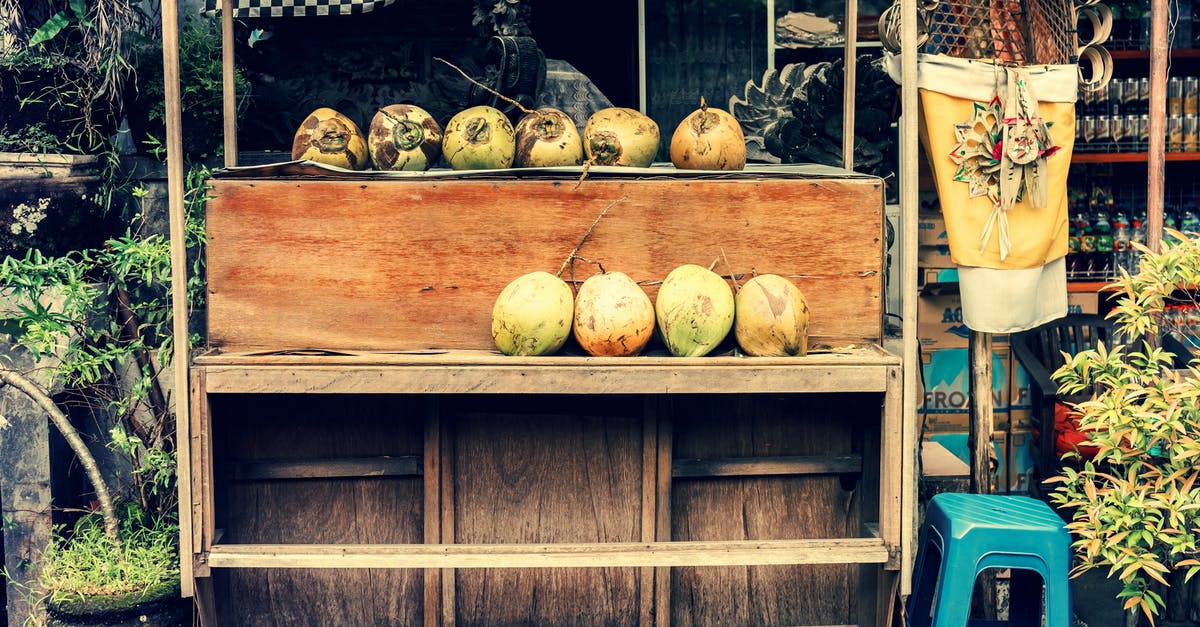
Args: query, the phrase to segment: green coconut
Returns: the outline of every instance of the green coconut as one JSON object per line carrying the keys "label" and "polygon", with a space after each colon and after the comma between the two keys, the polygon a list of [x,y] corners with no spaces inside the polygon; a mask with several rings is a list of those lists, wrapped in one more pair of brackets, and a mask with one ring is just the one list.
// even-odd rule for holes
{"label": "green coconut", "polygon": [[456,170],[493,169],[509,168],[513,163],[515,151],[515,130],[505,115],[496,108],[480,105],[465,110],[455,115],[446,126],[443,141],[442,152],[450,166]]}
{"label": "green coconut", "polygon": [[754,277],[741,287],[735,299],[736,309],[734,331],[738,344],[746,354],[754,356],[801,356],[807,354],[809,311],[806,300],[801,291],[791,280],[774,274],[766,274]]}
{"label": "green coconut", "polygon": [[617,107],[611,107],[596,112],[589,119],[584,128],[584,147],[587,158],[594,164],[639,167],[646,167],[652,163],[658,151],[660,138],[659,128],[651,118],[634,109]]}
{"label": "green coconut", "polygon": [[307,116],[296,132],[293,139],[292,160],[309,160],[352,170],[361,170],[369,167],[367,144],[358,126],[349,118],[330,108],[323,107],[317,109]]}
{"label": "green coconut", "polygon": [[421,171],[430,169],[437,161],[441,154],[442,128],[427,111],[414,105],[394,104],[380,109],[372,119],[368,133],[368,146],[372,161],[378,170],[408,170]]}
{"label": "green coconut", "polygon": [[555,108],[543,107],[523,117],[516,126],[516,147],[515,166],[520,167],[546,167],[578,165],[582,163],[584,150],[581,135],[573,120],[563,112]]}
{"label": "green coconut", "polygon": [[728,283],[715,272],[694,264],[687,264],[674,269],[664,280],[657,295],[655,309],[660,333],[669,351],[676,356],[697,357],[706,355],[719,345],[729,333],[734,320],[734,296]]}
{"label": "green coconut", "polygon": [[496,347],[505,355],[546,355],[559,350],[570,335],[574,311],[573,293],[566,283],[552,274],[542,271],[536,271],[521,276],[511,282],[501,291],[494,304],[492,319],[492,334]]}

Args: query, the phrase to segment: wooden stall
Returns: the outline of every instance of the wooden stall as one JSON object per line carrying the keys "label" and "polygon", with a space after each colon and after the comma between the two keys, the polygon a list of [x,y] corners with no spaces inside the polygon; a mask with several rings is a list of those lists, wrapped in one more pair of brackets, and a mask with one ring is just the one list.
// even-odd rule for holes
{"label": "wooden stall", "polygon": [[[207,624],[713,624],[886,625],[910,555],[913,472],[902,403],[901,359],[882,349],[883,204],[881,180],[832,168],[788,166],[717,175],[674,171],[594,168],[581,185],[578,170],[397,175],[276,169],[231,169],[214,177],[207,211],[210,350],[191,367],[191,405],[181,449],[185,570]],[[789,276],[803,289],[812,310],[809,356],[753,359],[725,349],[717,356],[675,359],[656,347],[635,358],[595,358],[572,350],[550,357],[505,357],[494,351],[489,330],[493,300],[507,281],[532,270],[557,271],[581,240],[580,256],[629,275],[653,298],[659,281],[675,266],[697,262],[743,282],[755,272]],[[598,268],[577,259],[561,276],[578,284]]]}

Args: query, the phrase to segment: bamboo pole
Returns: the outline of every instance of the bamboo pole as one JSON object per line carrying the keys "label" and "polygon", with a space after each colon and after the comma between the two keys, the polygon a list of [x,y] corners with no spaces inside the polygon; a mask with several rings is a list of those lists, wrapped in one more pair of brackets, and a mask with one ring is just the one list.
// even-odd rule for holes
{"label": "bamboo pole", "polygon": [[[183,162],[178,24],[178,9],[176,0],[163,0],[161,8],[163,47],[165,112],[169,219],[172,279],[171,284],[174,349],[172,360],[174,372],[174,401],[177,435],[177,446],[182,449],[188,446],[189,346],[187,299],[187,275],[184,203],[184,166]],[[179,518],[183,529],[185,519],[191,521],[190,468],[177,471],[179,496]],[[182,595],[186,597],[192,595],[192,554],[181,551],[180,558]],[[178,459],[187,459],[185,454]]]}
{"label": "bamboo pole", "polygon": [[222,5],[221,13],[222,27],[222,80],[223,102],[224,140],[224,167],[233,167],[237,165],[238,155],[237,139],[236,88],[234,73],[235,66],[234,55],[233,12],[233,0],[225,0],[230,6]]}
{"label": "bamboo pole", "polygon": [[917,447],[917,400],[920,396],[918,376],[920,366],[917,323],[918,161],[917,33],[917,0],[901,0],[901,65],[900,180],[902,268],[901,276],[903,369],[903,433],[902,472],[906,473],[902,501],[901,581],[900,593],[907,596],[911,590],[912,553],[916,546],[915,496],[916,492],[915,460]]}
{"label": "bamboo pole", "polygon": [[1151,0],[1150,99],[1149,105],[1150,121],[1148,156],[1148,168],[1146,244],[1150,250],[1157,252],[1160,246],[1163,221],[1164,197],[1167,91],[1167,68],[1169,59],[1168,34],[1168,0]]}

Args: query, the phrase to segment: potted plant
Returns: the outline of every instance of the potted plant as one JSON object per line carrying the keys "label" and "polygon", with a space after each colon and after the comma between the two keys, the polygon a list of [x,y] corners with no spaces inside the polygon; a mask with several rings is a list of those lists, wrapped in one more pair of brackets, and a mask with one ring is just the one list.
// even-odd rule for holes
{"label": "potted plant", "polygon": [[1077,572],[1103,567],[1124,584],[1119,596],[1126,610],[1140,613],[1148,623],[1165,613],[1167,622],[1177,620],[1181,589],[1200,568],[1200,399],[1200,361],[1178,369],[1174,355],[1144,338],[1157,338],[1164,329],[1163,314],[1167,305],[1180,299],[1195,300],[1200,282],[1200,235],[1171,232],[1157,255],[1145,250],[1137,273],[1125,273],[1112,287],[1120,299],[1111,315],[1123,336],[1140,340],[1078,353],[1053,375],[1063,394],[1091,393],[1089,399],[1074,405],[1080,426],[1098,452],[1094,459],[1063,467],[1063,475],[1047,480],[1057,484],[1050,499],[1068,514],[1078,560]]}

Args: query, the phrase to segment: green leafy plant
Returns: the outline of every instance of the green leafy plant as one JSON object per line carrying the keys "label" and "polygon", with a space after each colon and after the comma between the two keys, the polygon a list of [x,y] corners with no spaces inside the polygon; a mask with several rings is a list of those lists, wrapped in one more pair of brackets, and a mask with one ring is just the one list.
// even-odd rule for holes
{"label": "green leafy plant", "polygon": [[[120,118],[125,84],[132,72],[126,35],[142,21],[142,15],[129,0],[0,0],[7,30],[0,34],[7,40],[0,53],[0,119],[5,119],[9,135],[22,127],[41,122],[52,139],[40,135],[35,152],[92,153],[107,146]],[[0,143],[0,149],[29,148],[28,144],[9,146]]]}
{"label": "green leafy plant", "polygon": [[[1073,533],[1079,572],[1104,567],[1123,582],[1124,609],[1141,611],[1151,623],[1164,607],[1164,589],[1172,581],[1189,580],[1200,568],[1200,459],[1200,370],[1194,360],[1188,368],[1176,369],[1174,355],[1142,339],[1124,344],[1082,352],[1071,358],[1053,375],[1063,394],[1093,394],[1089,400],[1076,404],[1080,426],[1100,453],[1077,468],[1066,466],[1062,475],[1047,481],[1059,483],[1050,498],[1073,515],[1067,526]],[[1200,281],[1200,236],[1170,231],[1173,240],[1164,242],[1158,255],[1141,248],[1145,255],[1136,274],[1125,273],[1112,287],[1120,297],[1112,314],[1125,338],[1158,338],[1166,305],[1180,298],[1190,299]]]}
{"label": "green leafy plant", "polygon": [[[220,23],[217,18],[187,18],[179,34],[180,94],[182,113],[182,141],[186,158],[191,161],[222,155],[223,151],[223,82],[220,42]],[[137,77],[137,93],[129,99],[128,113],[132,132],[140,150],[161,156],[163,149],[161,140],[165,135],[165,106],[161,39],[137,35],[134,47],[133,61]],[[240,103],[245,103],[250,85],[239,67],[234,73],[235,93],[240,94]]]}
{"label": "green leafy plant", "polygon": [[[147,587],[150,573],[176,581],[179,575],[175,565],[177,510],[173,411],[158,382],[173,352],[170,245],[163,235],[145,232],[144,223],[137,218],[123,235],[107,239],[103,246],[51,257],[32,249],[21,257],[7,257],[0,261],[0,285],[10,306],[0,314],[0,334],[49,365],[46,373],[19,372],[12,363],[0,363],[0,379],[36,400],[67,439],[94,487],[101,511],[84,518],[87,523],[63,533],[43,556],[42,590],[50,592],[51,607],[71,594],[86,595],[102,588],[119,595]],[[119,492],[128,498],[113,497],[86,445],[49,392],[48,380],[75,391],[73,395],[114,418],[107,444],[131,463],[131,485]],[[187,294],[189,312],[203,303],[203,250],[206,240],[202,218],[209,170],[194,166],[187,175],[185,240],[191,261]],[[137,204],[146,194],[136,187],[120,197]],[[187,340],[199,343],[199,335]]]}

